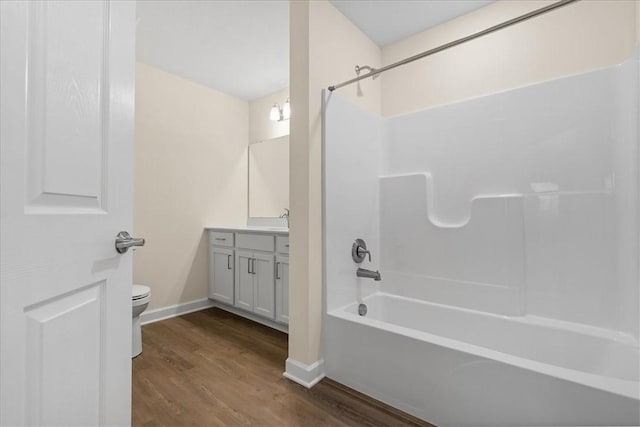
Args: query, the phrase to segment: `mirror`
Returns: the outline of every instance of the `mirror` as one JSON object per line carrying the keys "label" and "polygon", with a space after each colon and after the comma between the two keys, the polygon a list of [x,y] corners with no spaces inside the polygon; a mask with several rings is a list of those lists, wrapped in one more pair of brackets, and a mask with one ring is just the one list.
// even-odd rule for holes
{"label": "mirror", "polygon": [[255,143],[249,144],[249,217],[278,217],[283,213],[285,208],[289,208],[289,135]]}

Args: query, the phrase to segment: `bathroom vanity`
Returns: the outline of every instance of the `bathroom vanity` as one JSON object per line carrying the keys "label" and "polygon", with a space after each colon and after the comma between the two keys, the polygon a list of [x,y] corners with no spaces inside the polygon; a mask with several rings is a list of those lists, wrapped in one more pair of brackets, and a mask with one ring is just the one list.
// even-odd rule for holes
{"label": "bathroom vanity", "polygon": [[285,135],[269,139],[250,142],[248,153],[248,200],[247,223],[252,225],[232,227],[206,227],[209,244],[209,299],[214,301],[215,306],[279,330],[288,332],[289,246],[288,211],[285,207],[289,206],[289,136]]}
{"label": "bathroom vanity", "polygon": [[288,229],[283,227],[239,226],[241,227],[215,227],[207,228],[209,243],[209,298],[214,301],[218,307],[282,331],[288,331],[289,245]]}

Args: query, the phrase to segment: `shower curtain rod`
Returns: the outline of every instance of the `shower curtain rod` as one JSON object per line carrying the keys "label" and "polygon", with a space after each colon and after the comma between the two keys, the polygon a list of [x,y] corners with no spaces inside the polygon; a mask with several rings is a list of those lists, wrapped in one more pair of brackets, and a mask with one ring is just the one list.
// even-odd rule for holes
{"label": "shower curtain rod", "polygon": [[386,66],[370,71],[369,73],[358,76],[350,80],[328,87],[329,92],[364,79],[369,77],[376,76],[386,71],[431,55],[480,37],[522,22],[580,0],[561,0],[554,3],[501,23],[472,34],[468,36],[455,40],[423,52]]}

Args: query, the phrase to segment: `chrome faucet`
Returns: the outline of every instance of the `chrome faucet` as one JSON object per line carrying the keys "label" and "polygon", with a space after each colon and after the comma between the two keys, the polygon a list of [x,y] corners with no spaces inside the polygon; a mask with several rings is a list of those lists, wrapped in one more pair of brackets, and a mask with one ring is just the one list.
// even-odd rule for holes
{"label": "chrome faucet", "polygon": [[357,277],[368,278],[374,279],[375,281],[379,281],[381,280],[381,276],[379,271],[374,271],[366,269],[360,268],[358,268],[356,273]]}
{"label": "chrome faucet", "polygon": [[367,245],[363,239],[357,238],[352,246],[352,258],[354,262],[358,263],[362,263],[365,259],[367,254],[369,258],[369,262],[371,262],[371,252],[367,249]]}
{"label": "chrome faucet", "polygon": [[284,207],[285,212],[279,216],[281,217],[279,218],[285,218],[287,226],[288,229],[289,227],[289,217],[290,213],[289,209],[285,208]]}

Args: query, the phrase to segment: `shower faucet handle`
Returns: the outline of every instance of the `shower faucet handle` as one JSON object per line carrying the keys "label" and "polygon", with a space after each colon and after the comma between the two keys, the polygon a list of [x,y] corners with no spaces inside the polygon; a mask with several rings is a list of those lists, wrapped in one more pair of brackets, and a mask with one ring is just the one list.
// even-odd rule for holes
{"label": "shower faucet handle", "polygon": [[352,246],[352,259],[357,263],[362,263],[366,257],[367,254],[369,258],[369,262],[371,262],[371,254],[366,245],[365,241],[359,238],[355,240]]}

